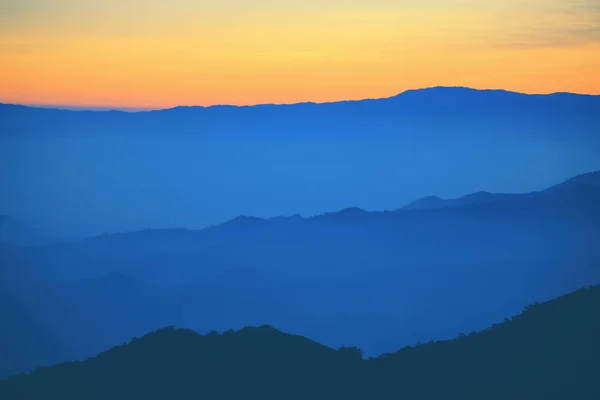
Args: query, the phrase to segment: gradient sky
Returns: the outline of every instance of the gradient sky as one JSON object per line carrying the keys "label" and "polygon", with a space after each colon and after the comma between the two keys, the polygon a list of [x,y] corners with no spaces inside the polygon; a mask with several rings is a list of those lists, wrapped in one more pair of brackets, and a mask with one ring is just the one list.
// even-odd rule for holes
{"label": "gradient sky", "polygon": [[506,89],[529,93],[570,92],[600,94],[600,0],[263,0],[0,0],[0,102],[28,104],[146,108],[163,108],[178,105],[281,103],[386,97],[407,89],[443,85]]}

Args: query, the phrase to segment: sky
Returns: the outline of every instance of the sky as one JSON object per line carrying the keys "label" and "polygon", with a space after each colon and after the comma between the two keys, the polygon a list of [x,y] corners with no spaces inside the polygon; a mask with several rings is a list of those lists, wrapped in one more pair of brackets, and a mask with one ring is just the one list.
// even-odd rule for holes
{"label": "sky", "polygon": [[0,102],[9,103],[82,107],[109,107],[143,109],[190,105],[320,102],[391,96],[408,89],[436,86],[466,86],[476,88],[498,88],[528,93],[570,92],[600,95],[600,0],[253,0],[0,0]]}

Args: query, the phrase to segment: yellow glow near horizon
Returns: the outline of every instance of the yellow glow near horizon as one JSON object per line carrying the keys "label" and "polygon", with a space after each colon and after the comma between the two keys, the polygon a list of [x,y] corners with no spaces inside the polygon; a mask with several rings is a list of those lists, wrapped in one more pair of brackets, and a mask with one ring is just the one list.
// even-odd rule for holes
{"label": "yellow glow near horizon", "polygon": [[159,108],[182,105],[281,103],[386,97],[407,89],[436,86],[467,86],[477,88],[500,88],[529,93],[547,93],[559,91],[600,94],[600,0],[503,0],[423,0],[418,2],[403,0],[224,0],[209,2],[205,0],[0,0],[0,102],[10,103]]}

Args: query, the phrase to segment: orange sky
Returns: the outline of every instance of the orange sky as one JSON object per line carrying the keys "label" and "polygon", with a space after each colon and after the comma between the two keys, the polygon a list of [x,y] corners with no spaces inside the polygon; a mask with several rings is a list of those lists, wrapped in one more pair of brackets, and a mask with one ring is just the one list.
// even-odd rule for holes
{"label": "orange sky", "polygon": [[546,93],[560,91],[600,94],[600,0],[503,0],[302,0],[169,0],[0,0],[0,102],[6,103],[145,108],[163,108],[178,105],[281,103],[386,97],[407,89],[435,86],[466,86],[478,88],[500,88],[530,93]]}

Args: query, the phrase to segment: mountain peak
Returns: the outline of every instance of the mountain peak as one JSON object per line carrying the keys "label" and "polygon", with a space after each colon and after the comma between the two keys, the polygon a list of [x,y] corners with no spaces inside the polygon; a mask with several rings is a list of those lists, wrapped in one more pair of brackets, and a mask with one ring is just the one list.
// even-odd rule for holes
{"label": "mountain peak", "polygon": [[367,212],[365,210],[358,207],[347,207],[349,208],[345,208],[339,211],[339,213],[348,214],[362,214]]}
{"label": "mountain peak", "polygon": [[583,173],[573,177],[567,180],[556,186],[572,185],[581,185],[600,186],[600,171],[593,171],[591,172]]}
{"label": "mountain peak", "polygon": [[431,196],[427,196],[416,200],[402,207],[404,209],[412,209],[431,208],[435,208],[440,207],[444,205],[446,201],[438,196],[433,195]]}
{"label": "mountain peak", "polygon": [[336,212],[327,212],[323,214],[316,216],[316,218],[349,218],[361,216],[368,214],[368,211],[365,210],[358,207],[348,207],[340,210]]}
{"label": "mountain peak", "polygon": [[459,200],[484,200],[489,198],[493,198],[494,196],[493,194],[487,191],[476,191],[478,192],[471,193],[466,195],[459,198]]}
{"label": "mountain peak", "polygon": [[305,219],[299,214],[292,214],[294,215],[286,216],[276,216],[269,218],[268,217],[268,221],[275,222],[293,222],[302,221]]}
{"label": "mountain peak", "polygon": [[256,336],[260,336],[264,337],[265,336],[284,335],[284,333],[273,327],[269,325],[262,325],[258,327],[251,326],[245,327],[236,332],[236,334],[246,334]]}
{"label": "mountain peak", "polygon": [[519,92],[514,92],[501,89],[478,89],[469,87],[461,86],[434,86],[430,87],[415,89],[411,89],[404,91],[393,97],[398,97],[404,95],[432,94],[445,95],[450,94],[454,95],[467,94],[478,94],[489,93],[508,94],[527,95]]}
{"label": "mountain peak", "polygon": [[259,217],[240,215],[230,220],[231,223],[242,224],[250,224],[259,222],[264,221],[264,219]]}

